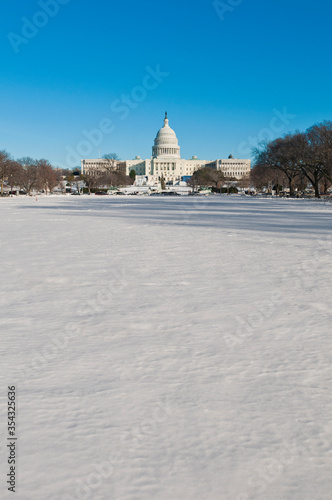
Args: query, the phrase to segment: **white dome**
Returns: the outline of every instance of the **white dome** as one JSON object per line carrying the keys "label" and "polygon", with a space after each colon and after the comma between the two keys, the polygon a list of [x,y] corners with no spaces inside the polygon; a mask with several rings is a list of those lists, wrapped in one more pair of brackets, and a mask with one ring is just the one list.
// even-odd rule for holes
{"label": "white dome", "polygon": [[169,122],[166,112],[164,121],[164,125],[158,132],[154,142],[154,145],[152,149],[152,154],[153,158],[164,159],[180,159],[180,149],[176,135],[173,129],[169,127]]}

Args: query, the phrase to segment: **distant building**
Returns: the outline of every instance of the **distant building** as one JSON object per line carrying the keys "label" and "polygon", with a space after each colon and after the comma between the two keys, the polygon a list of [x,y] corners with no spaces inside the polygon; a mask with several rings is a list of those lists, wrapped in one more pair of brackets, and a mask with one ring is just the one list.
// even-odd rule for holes
{"label": "distant building", "polygon": [[85,159],[81,161],[81,173],[85,175],[100,176],[106,173],[113,171],[125,171],[126,167],[126,163],[112,159]]}
{"label": "distant building", "polygon": [[108,168],[117,169],[122,168],[128,176],[130,171],[134,170],[137,176],[145,176],[146,180],[148,184],[158,184],[162,175],[166,182],[172,181],[175,182],[191,176],[198,169],[207,166],[223,171],[227,177],[232,177],[238,179],[245,177],[250,173],[250,160],[246,160],[236,159],[231,156],[226,160],[220,159],[214,161],[208,160],[201,160],[194,156],[190,160],[181,159],[180,148],[175,132],[169,125],[169,121],[166,113],[163,126],[158,132],[152,148],[152,157],[149,159],[142,159],[137,155],[135,159],[122,162],[114,160],[106,160],[102,159],[92,160],[81,160],[81,167],[82,174],[102,175],[97,171],[104,173]]}
{"label": "distant building", "polygon": [[248,176],[250,174],[251,164],[250,160],[235,159],[231,154],[228,159],[219,159],[212,162],[207,163],[206,166],[212,168],[222,171],[226,177],[232,177],[238,179]]}

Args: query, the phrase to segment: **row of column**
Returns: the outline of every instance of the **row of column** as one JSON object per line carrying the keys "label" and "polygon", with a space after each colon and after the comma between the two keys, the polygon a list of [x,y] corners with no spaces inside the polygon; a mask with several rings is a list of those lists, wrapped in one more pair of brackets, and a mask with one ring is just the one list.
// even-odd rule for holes
{"label": "row of column", "polygon": [[157,152],[158,155],[163,154],[176,154],[179,152],[174,148],[159,148],[158,147]]}

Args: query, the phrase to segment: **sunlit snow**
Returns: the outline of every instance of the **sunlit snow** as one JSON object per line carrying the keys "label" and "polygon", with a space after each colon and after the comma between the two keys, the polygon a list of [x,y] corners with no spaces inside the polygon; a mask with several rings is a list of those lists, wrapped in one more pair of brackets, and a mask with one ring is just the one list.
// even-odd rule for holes
{"label": "sunlit snow", "polygon": [[[265,199],[226,195],[222,197],[69,197],[13,198],[0,200],[2,273],[1,356],[1,471],[6,473],[6,386],[16,384],[18,393],[18,457],[17,500],[249,500],[253,499],[330,500],[332,488],[332,358],[331,307],[332,204],[316,201]],[[1,490],[4,498],[12,498],[5,488],[4,473]]]}

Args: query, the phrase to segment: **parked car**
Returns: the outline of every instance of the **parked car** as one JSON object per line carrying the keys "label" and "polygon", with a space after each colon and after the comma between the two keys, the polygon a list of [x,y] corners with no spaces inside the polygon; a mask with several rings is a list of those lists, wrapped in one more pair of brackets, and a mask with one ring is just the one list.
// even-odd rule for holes
{"label": "parked car", "polygon": [[161,195],[166,196],[179,196],[179,193],[175,191],[163,191],[162,190]]}

